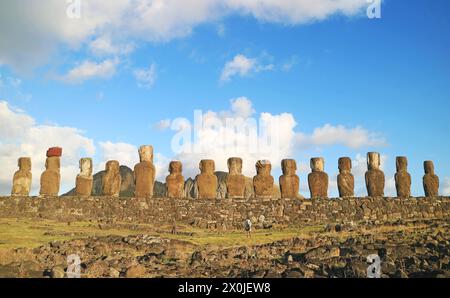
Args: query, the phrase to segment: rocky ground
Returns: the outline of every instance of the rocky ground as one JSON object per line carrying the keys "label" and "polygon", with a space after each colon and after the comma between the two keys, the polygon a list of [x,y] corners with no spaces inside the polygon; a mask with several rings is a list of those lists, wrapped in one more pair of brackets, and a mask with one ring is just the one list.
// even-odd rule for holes
{"label": "rocky ground", "polygon": [[414,222],[400,222],[382,225],[352,226],[328,225],[318,232],[313,230],[309,233],[300,236],[268,243],[258,244],[238,245],[227,246],[210,244],[199,245],[188,241],[140,234],[127,236],[105,236],[54,242],[35,248],[25,248],[2,250],[0,256],[0,277],[64,277],[67,266],[67,256],[73,254],[80,255],[82,277],[232,277],[271,278],[334,278],[367,277],[367,255],[376,254],[381,258],[382,277],[393,278],[450,277],[449,232],[449,223],[445,221],[416,221]]}

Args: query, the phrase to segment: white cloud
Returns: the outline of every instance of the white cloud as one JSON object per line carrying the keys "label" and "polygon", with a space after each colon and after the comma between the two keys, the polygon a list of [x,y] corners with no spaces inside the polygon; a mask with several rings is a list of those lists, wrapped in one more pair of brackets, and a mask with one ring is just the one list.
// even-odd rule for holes
{"label": "white cloud", "polygon": [[365,0],[286,0],[282,1],[266,0],[134,0],[110,0],[106,6],[102,0],[81,1],[81,17],[77,19],[69,18],[66,13],[69,4],[65,1],[57,0],[36,1],[18,0],[15,1],[0,1],[0,64],[6,64],[17,70],[32,69],[49,61],[51,56],[62,46],[76,51],[87,45],[95,52],[117,54],[117,49],[109,45],[119,44],[130,45],[135,41],[154,42],[167,41],[189,35],[196,26],[206,23],[217,22],[231,15],[250,15],[260,21],[294,25],[323,19],[336,14],[354,16],[368,6]]}
{"label": "white cloud", "polygon": [[60,79],[66,82],[74,84],[82,83],[87,80],[99,78],[100,79],[106,79],[112,77],[116,72],[116,68],[119,62],[118,59],[109,59],[102,62],[98,63],[90,61],[85,61],[80,64],[72,69]]}
{"label": "white cloud", "polygon": [[155,129],[160,130],[160,131],[165,130],[171,127],[171,125],[172,121],[169,119],[163,119],[155,124],[154,127]]}
{"label": "white cloud", "polygon": [[98,56],[115,55],[113,56],[120,55],[125,55],[130,53],[134,51],[135,47],[132,43],[120,44],[114,44],[110,36],[99,36],[89,44],[89,48],[91,52]]}
{"label": "white cloud", "polygon": [[249,75],[252,73],[256,73],[265,71],[269,71],[274,69],[274,64],[263,64],[256,58],[250,58],[238,53],[231,61],[227,61],[221,73],[220,80],[221,82],[225,82],[230,80],[233,76],[237,76],[244,77]]}
{"label": "white cloud", "polygon": [[0,162],[2,166],[0,173],[0,193],[5,194],[9,194],[11,190],[13,173],[17,170],[17,159],[20,157],[32,157],[33,175],[32,193],[37,195],[39,188],[39,183],[40,175],[45,169],[46,150],[50,147],[55,146],[61,146],[63,149],[63,155],[61,165],[61,189],[69,189],[73,187],[75,183],[75,177],[79,171],[78,166],[78,161],[81,156],[92,156],[95,152],[95,147],[93,141],[83,135],[83,132],[75,128],[55,125],[37,125],[34,119],[20,110],[10,107],[8,103],[0,100]]}
{"label": "white cloud", "polygon": [[151,64],[149,68],[147,69],[136,69],[133,73],[139,87],[144,88],[151,88],[154,84],[157,78],[156,68],[156,64]]}
{"label": "white cloud", "polygon": [[442,190],[441,189],[441,194],[445,196],[450,196],[450,177],[445,177],[443,181]]}

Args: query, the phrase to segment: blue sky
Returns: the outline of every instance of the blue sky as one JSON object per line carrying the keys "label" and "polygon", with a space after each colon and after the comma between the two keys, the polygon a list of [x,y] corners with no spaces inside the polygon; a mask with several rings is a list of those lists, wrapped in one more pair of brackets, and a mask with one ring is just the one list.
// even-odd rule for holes
{"label": "blue sky", "polygon": [[[3,127],[0,131],[0,151],[5,155],[0,160],[6,167],[0,178],[0,194],[8,194],[16,159],[22,154],[32,155],[35,161],[33,171],[36,180],[43,168],[44,147],[67,143],[67,168],[63,167],[63,190],[72,187],[77,170],[76,160],[89,154],[95,158],[96,171],[101,170],[105,159],[116,158],[131,167],[137,158],[136,147],[142,144],[154,144],[156,164],[160,167],[159,178],[164,177],[168,159],[185,157],[187,176],[194,174],[201,155],[189,154],[178,155],[171,150],[171,140],[176,132],[167,127],[156,127],[160,121],[183,117],[192,120],[195,109],[218,112],[232,110],[233,103],[251,104],[256,120],[263,112],[273,116],[291,114],[294,124],[287,118],[279,117],[286,126],[278,133],[287,135],[280,151],[298,160],[303,194],[307,195],[306,179],[309,157],[324,156],[332,185],[337,171],[337,159],[341,156],[350,156],[356,161],[358,178],[363,174],[365,153],[369,151],[381,151],[388,181],[387,194],[394,194],[392,180],[395,169],[395,155],[409,156],[409,170],[413,177],[413,194],[421,194],[422,161],[430,159],[435,161],[437,174],[441,177],[441,192],[450,194],[449,119],[450,97],[450,3],[446,0],[382,1],[382,19],[367,19],[365,1],[354,0],[354,7],[348,8],[345,4],[322,12],[312,8],[315,1],[285,0],[277,7],[245,6],[244,14],[234,7],[222,15],[214,8],[199,9],[203,14],[186,9],[186,17],[171,10],[183,11],[183,7],[166,5],[165,19],[141,24],[142,32],[133,27],[132,21],[116,24],[111,20],[105,24],[93,25],[89,22],[104,16],[98,7],[88,7],[78,21],[59,16],[60,22],[42,25],[42,19],[22,12],[28,8],[20,1],[3,1],[0,5],[0,16],[11,11],[24,16],[18,23],[2,18],[0,33],[6,36],[0,44],[0,100],[7,103],[3,108]],[[212,154],[222,171],[228,154],[227,150]],[[38,139],[28,136],[37,128],[42,130],[46,126],[44,137]],[[76,35],[59,29],[71,26],[81,22]],[[255,160],[249,160],[245,172],[252,173]],[[125,5],[111,11],[119,14],[130,1],[118,1]],[[31,124],[25,126],[20,116],[32,118]],[[292,10],[290,5],[305,5],[303,10]],[[277,177],[280,173],[277,159],[273,175]],[[362,180],[357,180],[358,193],[363,191]],[[243,154],[250,159],[257,159],[256,155]],[[57,14],[65,14],[64,10],[52,10]],[[359,137],[364,137],[360,142],[353,141]],[[337,193],[333,184],[331,194]],[[55,1],[49,1],[49,10]]]}

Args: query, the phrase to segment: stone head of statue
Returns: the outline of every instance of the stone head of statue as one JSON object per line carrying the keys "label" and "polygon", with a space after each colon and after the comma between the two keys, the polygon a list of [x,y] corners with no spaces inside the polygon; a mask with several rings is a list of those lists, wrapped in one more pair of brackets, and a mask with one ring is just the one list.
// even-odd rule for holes
{"label": "stone head of statue", "polygon": [[141,163],[142,162],[153,162],[153,147],[149,145],[144,145],[139,148],[139,154]]}
{"label": "stone head of statue", "polygon": [[282,171],[284,175],[295,175],[297,169],[297,165],[295,160],[293,159],[285,159],[281,161]]}
{"label": "stone head of statue", "polygon": [[268,160],[261,160],[256,163],[256,170],[258,175],[267,176],[269,176],[271,172],[272,168],[271,162]]}
{"label": "stone head of statue", "polygon": [[93,162],[91,158],[81,158],[79,162],[80,174],[80,176],[89,177],[92,175],[93,167]]}
{"label": "stone head of statue", "polygon": [[214,160],[202,160],[200,163],[199,168],[201,173],[204,174],[214,174],[215,170],[215,164]]}
{"label": "stone head of statue", "polygon": [[114,160],[110,161],[109,160],[106,164],[106,172],[120,173],[120,165],[118,161]]}
{"label": "stone head of statue", "polygon": [[231,157],[233,158],[229,158],[227,163],[228,163],[229,174],[235,175],[240,174],[242,174],[243,159],[236,157]]}
{"label": "stone head of statue", "polygon": [[182,172],[182,163],[179,161],[171,161],[169,165],[169,172],[172,174],[181,174]]}
{"label": "stone head of statue", "polygon": [[324,170],[324,159],[322,157],[318,157],[316,158],[312,158],[310,164],[310,165],[312,172],[323,172]]}
{"label": "stone head of statue", "polygon": [[22,157],[18,159],[18,166],[20,170],[27,171],[31,171],[32,164],[31,163],[31,158],[26,157]]}
{"label": "stone head of statue", "polygon": [[343,173],[346,172],[350,172],[352,168],[352,162],[351,158],[347,157],[340,157],[338,161],[338,165],[339,171]]}
{"label": "stone head of statue", "polygon": [[435,174],[435,170],[433,161],[425,161],[424,164],[424,168],[425,174],[430,174],[434,175]]}
{"label": "stone head of statue", "polygon": [[369,152],[367,155],[367,159],[368,169],[371,170],[378,170],[380,167],[381,163],[380,154],[376,152]]}
{"label": "stone head of statue", "polygon": [[60,158],[58,157],[49,157],[46,159],[46,163],[45,166],[47,170],[55,170],[59,171],[60,169]]}
{"label": "stone head of statue", "polygon": [[397,157],[396,160],[396,166],[397,172],[406,171],[407,171],[408,163],[407,157]]}

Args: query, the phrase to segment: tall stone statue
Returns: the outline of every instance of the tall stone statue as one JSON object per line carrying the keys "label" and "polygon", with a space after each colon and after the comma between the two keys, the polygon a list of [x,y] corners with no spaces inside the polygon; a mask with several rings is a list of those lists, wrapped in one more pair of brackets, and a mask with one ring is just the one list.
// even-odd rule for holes
{"label": "tall stone statue", "polygon": [[60,188],[60,182],[61,178],[60,171],[60,158],[62,155],[62,149],[58,147],[52,147],[47,152],[47,157],[45,166],[46,170],[42,174],[40,180],[40,195],[45,196],[57,196],[59,192]]}
{"label": "tall stone statue", "polygon": [[291,159],[284,159],[281,163],[282,170],[283,174],[279,179],[280,188],[281,192],[281,198],[299,198],[299,185],[300,181],[298,176],[296,175],[297,165],[295,160]]}
{"label": "tall stone statue", "polygon": [[153,164],[153,146],[146,145],[139,148],[140,163],[137,164],[134,169],[135,181],[135,194],[136,198],[153,198],[153,191],[154,187],[156,170]]}
{"label": "tall stone statue", "polygon": [[234,157],[228,159],[228,166],[229,172],[226,179],[227,193],[227,198],[245,198],[246,180],[245,176],[242,174],[242,170],[243,160],[240,158]]}
{"label": "tall stone statue", "polygon": [[354,197],[354,186],[355,188],[354,177],[351,172],[352,166],[352,160],[347,157],[343,157],[338,160],[339,175],[337,176],[337,180],[339,195],[342,198]]}
{"label": "tall stone statue", "polygon": [[106,163],[105,169],[105,173],[102,179],[102,193],[104,196],[119,197],[120,193],[122,180],[120,173],[120,165],[118,161],[113,160]]}
{"label": "tall stone statue", "polygon": [[93,182],[93,177],[92,173],[93,169],[93,162],[91,158],[82,158],[79,162],[80,174],[77,175],[76,182],[76,194],[79,196],[89,196],[92,194]]}
{"label": "tall stone statue", "polygon": [[308,176],[308,182],[311,195],[311,198],[328,198],[328,191],[329,179],[328,174],[324,172],[324,158],[312,158],[310,164],[312,172]]}
{"label": "tall stone statue", "polygon": [[22,157],[18,159],[18,164],[19,170],[15,172],[13,180],[13,185],[11,195],[14,196],[29,196],[30,191],[32,182],[32,176],[31,169],[32,165],[31,162],[31,158],[26,157]]}
{"label": "tall stone statue", "polygon": [[432,197],[439,196],[439,178],[435,173],[434,165],[433,161],[426,161],[425,160],[424,165],[425,174],[423,178],[423,184],[426,198],[427,197]]}
{"label": "tall stone statue", "polygon": [[166,178],[166,189],[167,197],[170,198],[176,199],[180,199],[184,197],[184,186],[185,180],[183,176],[182,175],[182,163],[179,161],[172,161],[169,165],[169,170],[170,174]]}
{"label": "tall stone statue", "polygon": [[373,197],[383,197],[384,195],[385,181],[385,177],[384,173],[380,169],[381,161],[379,153],[373,152],[369,152],[367,155],[368,170],[365,175],[366,186],[368,192],[368,196]]}
{"label": "tall stone statue", "polygon": [[261,160],[256,163],[256,169],[257,175],[253,179],[253,184],[256,198],[272,198],[274,195],[274,179],[271,175],[272,166],[269,160]]}
{"label": "tall stone statue", "polygon": [[408,161],[406,157],[397,157],[396,160],[396,169],[397,171],[395,175],[395,182],[396,186],[397,194],[398,197],[407,198],[411,197],[411,176],[407,171]]}
{"label": "tall stone statue", "polygon": [[215,164],[214,160],[202,160],[199,165],[200,174],[196,176],[195,181],[197,186],[198,194],[198,199],[216,199],[217,195],[218,183],[218,179],[215,173]]}

